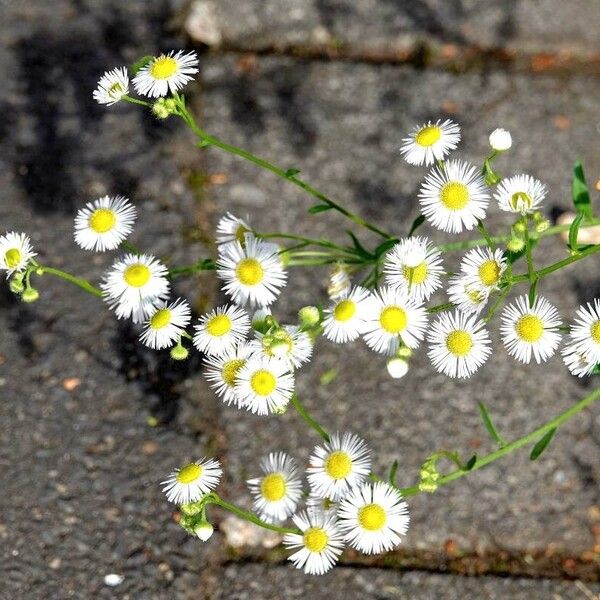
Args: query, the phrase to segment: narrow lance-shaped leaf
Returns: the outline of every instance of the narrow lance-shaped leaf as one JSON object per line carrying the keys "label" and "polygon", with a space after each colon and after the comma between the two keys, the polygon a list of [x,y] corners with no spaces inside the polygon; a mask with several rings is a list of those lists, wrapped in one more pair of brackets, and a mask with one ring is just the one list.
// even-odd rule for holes
{"label": "narrow lance-shaped leaf", "polygon": [[479,408],[482,419],[485,426],[488,432],[494,441],[500,446],[506,445],[506,442],[503,438],[498,432],[493,423],[491,417],[487,408],[483,402],[479,402]]}
{"label": "narrow lance-shaped leaf", "polygon": [[421,225],[425,222],[425,218],[423,215],[419,215],[413,222],[410,229],[408,233],[408,237],[411,237]]}
{"label": "narrow lance-shaped leaf", "polygon": [[395,484],[396,475],[399,464],[398,460],[394,460],[394,461],[391,466],[388,479],[389,483],[393,485]]}
{"label": "narrow lance-shaped leaf", "polygon": [[374,252],[377,257],[381,256],[395,245],[397,244],[399,240],[395,238],[393,238],[385,241],[376,248]]}
{"label": "narrow lance-shaped leaf", "polygon": [[535,301],[537,293],[537,289],[538,281],[540,281],[536,278],[534,278],[530,286],[528,294],[528,298],[529,308],[533,308]]}
{"label": "narrow lance-shaped leaf", "polygon": [[150,55],[146,55],[141,58],[133,64],[131,65],[130,70],[133,77],[144,67],[151,61],[152,61],[154,57]]}
{"label": "narrow lance-shaped leaf", "polygon": [[572,198],[577,212],[587,218],[592,218],[592,210],[590,196],[583,169],[582,163],[578,160],[574,165],[572,185]]}
{"label": "narrow lance-shaped leaf", "polygon": [[285,172],[285,176],[288,178],[291,178],[300,173],[300,169],[294,168],[290,168]]}
{"label": "narrow lance-shaped leaf", "polygon": [[463,471],[468,471],[472,470],[475,465],[477,461],[477,456],[475,453],[467,462],[464,466]]}
{"label": "narrow lance-shaped leaf", "polygon": [[569,240],[569,246],[572,251],[578,251],[578,234],[581,223],[584,217],[584,214],[579,214],[570,225],[568,238]]}
{"label": "narrow lance-shaped leaf", "polygon": [[331,210],[332,206],[325,204],[316,204],[309,208],[308,211],[311,214],[316,214],[330,210]]}
{"label": "narrow lance-shaped leaf", "polygon": [[536,460],[544,451],[551,441],[554,436],[556,432],[556,428],[553,428],[546,433],[535,445],[531,452],[530,457],[532,461]]}

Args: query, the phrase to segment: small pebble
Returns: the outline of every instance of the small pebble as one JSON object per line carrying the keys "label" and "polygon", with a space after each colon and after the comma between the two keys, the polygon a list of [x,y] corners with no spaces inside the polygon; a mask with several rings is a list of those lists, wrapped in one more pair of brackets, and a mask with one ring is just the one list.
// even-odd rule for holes
{"label": "small pebble", "polygon": [[105,575],[104,580],[105,585],[112,587],[118,586],[119,585],[123,582],[124,578],[122,575],[121,575],[113,573]]}

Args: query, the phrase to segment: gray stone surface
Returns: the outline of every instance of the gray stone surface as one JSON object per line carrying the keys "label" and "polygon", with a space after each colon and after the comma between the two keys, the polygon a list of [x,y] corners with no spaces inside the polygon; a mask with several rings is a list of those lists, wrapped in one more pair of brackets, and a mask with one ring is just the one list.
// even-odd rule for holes
{"label": "gray stone surface", "polygon": [[489,577],[475,578],[417,572],[396,573],[380,569],[358,570],[339,568],[321,578],[307,578],[300,572],[269,565],[234,565],[225,568],[220,588],[213,598],[232,600],[251,600],[258,598],[269,600],[303,598],[309,596],[317,600],[341,600],[347,598],[359,600],[375,599],[382,600],[436,600],[440,598],[447,600],[528,600],[533,598],[543,600],[589,600],[600,591],[600,586],[591,584],[584,585],[579,582],[561,582],[549,580],[508,579]]}
{"label": "gray stone surface", "polygon": [[[486,150],[487,135],[495,126],[506,126],[514,133],[515,148],[497,164],[504,173],[529,172],[547,182],[550,192],[547,207],[568,207],[570,168],[576,155],[585,160],[592,183],[598,177],[600,156],[589,142],[590,125],[596,121],[593,96],[577,94],[585,79],[524,78],[499,74],[461,76],[401,68],[294,62],[280,59],[259,60],[251,73],[239,73],[233,59],[204,61],[201,112],[204,125],[213,133],[289,167],[298,167],[309,181],[397,235],[405,231],[419,211],[414,198],[424,171],[405,164],[397,152],[400,139],[415,121],[444,114],[449,102],[465,133],[459,154],[480,163]],[[313,363],[298,373],[298,392],[326,428],[359,431],[372,443],[380,473],[395,458],[400,459],[399,483],[413,485],[424,457],[441,448],[460,450],[465,457],[476,451],[482,454],[493,448],[480,421],[476,400],[485,399],[501,431],[509,438],[518,437],[586,394],[589,389],[570,376],[557,356],[542,367],[524,367],[509,359],[498,342],[498,317],[491,324],[497,352],[470,382],[457,382],[433,373],[424,352],[417,353],[411,372],[399,382],[388,378],[383,360],[360,343],[341,347],[320,340]],[[411,499],[412,527],[404,545],[411,549],[439,549],[450,538],[463,550],[507,548],[525,550],[555,549],[575,553],[589,551],[596,543],[592,534],[594,507],[598,505],[599,414],[598,407],[565,425],[541,461],[531,464],[525,450],[430,495]],[[296,188],[216,150],[206,151],[209,169],[229,174],[228,183],[213,190],[214,203],[243,215],[248,214],[257,229],[343,237],[348,223],[338,214],[306,215],[312,199]],[[222,411],[227,435],[236,451],[230,455],[228,472],[241,499],[248,501],[243,482],[263,453],[283,447],[304,463],[316,439],[292,410],[282,418],[259,418],[228,409]],[[589,266],[579,265],[542,282],[540,289],[567,317],[580,302],[596,294],[598,282]],[[289,286],[275,312],[289,319],[302,304],[324,301],[325,270],[293,269]],[[543,265],[566,255],[558,240],[542,244],[536,258]],[[333,367],[339,369],[338,380],[325,387],[319,384],[320,374]],[[508,219],[492,209],[489,221],[492,229],[507,225]],[[557,114],[570,124],[568,130],[556,130]],[[598,87],[598,81],[585,81],[585,85]],[[458,255],[448,259],[455,266]]]}
{"label": "gray stone surface", "polygon": [[[510,52],[597,53],[596,33],[600,24],[600,7],[593,2],[582,0],[566,3],[556,0],[511,0],[503,2],[488,2],[484,0],[417,0],[410,2],[395,0],[308,0],[299,3],[292,0],[264,0],[260,2],[239,2],[235,0],[196,0],[189,5],[205,15],[209,5],[222,38],[222,43],[257,49],[271,47],[329,45],[343,50],[347,47],[367,53],[400,51],[422,42],[434,47],[453,45],[458,46],[476,45],[486,49],[501,48]],[[188,29],[193,36],[195,28],[193,21]]]}
{"label": "gray stone surface", "polygon": [[[206,453],[222,458],[228,475],[222,493],[248,503],[243,483],[262,451],[283,446],[304,461],[315,439],[291,412],[280,419],[259,419],[221,406],[200,378],[198,356],[185,365],[173,365],[165,355],[140,350],[134,330],[116,322],[99,301],[56,279],[35,280],[42,296],[38,304],[23,306],[0,285],[0,598],[102,598],[295,597],[306,593],[335,599],[339,591],[389,598],[443,596],[448,587],[457,598],[579,597],[575,584],[501,579],[465,579],[434,575],[344,569],[319,581],[273,565],[222,568],[224,537],[218,533],[206,547],[185,535],[176,525],[158,484],[172,466]],[[172,262],[190,262],[210,251],[205,244],[211,212],[230,209],[249,214],[257,226],[341,237],[346,224],[337,216],[306,217],[307,199],[296,189],[214,152],[191,153],[191,139],[176,122],[157,123],[133,107],[98,108],[90,93],[104,69],[131,62],[141,54],[179,46],[169,1],[68,1],[0,2],[0,75],[4,83],[0,93],[0,229],[29,231],[41,261],[96,280],[113,257],[85,254],[72,243],[72,217],[80,203],[106,193],[129,195],[142,213],[132,242]],[[554,192],[552,203],[565,205],[569,164],[581,153],[596,180],[600,159],[589,140],[595,135],[597,82],[575,77],[569,80],[510,78],[502,74],[455,76],[402,69],[314,64],[281,60],[239,61],[205,57],[201,87],[189,88],[208,130],[302,170],[309,179],[373,219],[399,232],[416,212],[412,203],[421,173],[402,164],[396,152],[399,139],[413,121],[442,112],[455,115],[466,128],[465,154],[473,159],[484,151],[487,132],[498,124],[512,128],[517,144],[510,160],[548,181]],[[444,443],[456,448],[491,449],[479,424],[474,399],[485,394],[505,435],[517,435],[586,392],[555,363],[534,372],[516,368],[499,354],[467,389],[434,376],[420,357],[408,378],[397,385],[386,378],[382,361],[357,346],[341,350],[321,342],[318,361],[300,375],[300,388],[308,404],[327,426],[359,428],[372,441],[379,467],[401,456],[400,482],[412,484],[421,459]],[[598,514],[598,410],[563,429],[541,462],[530,466],[524,453],[431,496],[411,501],[414,524],[406,545],[408,552],[437,551],[451,537],[459,552],[486,549],[563,551],[576,558],[596,544],[591,532]],[[544,290],[565,311],[596,289],[597,283],[584,267],[548,283]],[[280,311],[289,318],[301,304],[323,297],[324,273],[296,271]],[[209,277],[176,283],[198,310],[216,300]],[[382,13],[371,18],[362,4],[355,8],[371,38]],[[326,388],[318,385],[319,374],[334,366],[341,370],[338,379]],[[105,574],[121,574],[125,581],[113,590],[104,584]],[[558,245],[546,244],[544,261],[562,256]],[[206,190],[206,180],[225,183]],[[356,363],[370,376],[356,376]],[[278,589],[283,577],[291,585]]]}

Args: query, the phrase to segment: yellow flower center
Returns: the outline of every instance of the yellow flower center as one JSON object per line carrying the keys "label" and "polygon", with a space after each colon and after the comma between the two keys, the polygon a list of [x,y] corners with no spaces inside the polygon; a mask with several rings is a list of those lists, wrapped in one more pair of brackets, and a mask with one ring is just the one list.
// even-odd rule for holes
{"label": "yellow flower center", "polygon": [[389,333],[396,334],[405,329],[407,325],[408,321],[406,312],[402,308],[395,306],[391,306],[386,308],[381,312],[380,319],[380,324],[385,331]]}
{"label": "yellow flower center", "polygon": [[307,550],[317,553],[321,552],[326,548],[329,537],[322,528],[316,528],[312,527],[305,531],[303,538],[303,543]]}
{"label": "yellow flower center", "polygon": [[331,477],[336,480],[344,479],[351,472],[352,466],[352,461],[350,457],[346,452],[340,451],[335,451],[329,455],[325,462],[325,472]]}
{"label": "yellow flower center", "polygon": [[151,271],[147,266],[139,263],[128,266],[124,273],[124,278],[127,284],[133,287],[141,287],[148,283],[151,277]]}
{"label": "yellow flower center", "polygon": [[590,330],[590,334],[594,342],[600,344],[600,320],[597,320],[591,325]]}
{"label": "yellow flower center", "polygon": [[110,95],[113,99],[117,96],[121,95],[124,90],[122,85],[118,82],[114,82],[109,88],[108,91],[109,97]]}
{"label": "yellow flower center", "polygon": [[112,210],[104,208],[99,208],[92,213],[89,218],[89,225],[92,230],[97,233],[105,233],[111,230],[114,226],[116,222],[116,215]]}
{"label": "yellow flower center", "polygon": [[215,316],[208,321],[206,325],[206,329],[208,333],[212,336],[216,337],[220,337],[230,332],[232,327],[232,322],[229,316],[222,314]]}
{"label": "yellow flower center", "polygon": [[251,387],[255,393],[261,396],[268,396],[275,390],[277,382],[276,377],[268,371],[264,370],[257,370],[251,377],[250,381]]}
{"label": "yellow flower center", "polygon": [[271,473],[263,478],[260,486],[262,495],[268,502],[275,502],[280,500],[286,495],[286,482],[284,476],[279,473]]}
{"label": "yellow flower center", "polygon": [[345,299],[347,300],[343,300],[336,305],[334,309],[334,317],[336,321],[344,322],[349,320],[355,315],[356,311],[356,304],[351,300]]}
{"label": "yellow flower center", "polygon": [[233,387],[235,384],[237,376],[240,370],[244,365],[246,361],[245,359],[234,359],[227,362],[223,364],[221,375],[223,380],[229,387]]}
{"label": "yellow flower center", "polygon": [[440,198],[443,205],[450,210],[455,211],[463,209],[469,203],[469,192],[467,187],[465,184],[458,182],[449,182],[442,187],[440,194]]}
{"label": "yellow flower center", "polygon": [[529,209],[533,202],[531,197],[527,193],[523,192],[517,192],[512,195],[511,199],[511,203],[513,210],[518,210]]}
{"label": "yellow flower center", "polygon": [[373,503],[364,506],[358,510],[358,521],[362,528],[371,531],[376,531],[382,529],[386,522],[386,514],[384,509],[378,504]]}
{"label": "yellow flower center", "polygon": [[403,274],[407,282],[416,285],[423,283],[427,276],[428,271],[427,264],[425,261],[415,267],[403,267]]}
{"label": "yellow flower center", "polygon": [[479,277],[482,283],[487,286],[491,286],[496,284],[500,278],[500,267],[498,263],[494,260],[487,260],[481,264],[478,270]]}
{"label": "yellow flower center", "polygon": [[515,327],[517,335],[524,341],[529,343],[533,343],[537,341],[542,337],[544,330],[544,326],[542,320],[536,315],[529,314],[521,317],[517,322]]}
{"label": "yellow flower center", "polygon": [[177,473],[176,478],[178,482],[184,484],[188,484],[196,480],[201,476],[203,469],[201,466],[195,463],[192,463],[185,466]]}
{"label": "yellow flower center", "polygon": [[446,345],[449,352],[455,356],[460,357],[468,355],[473,346],[473,340],[471,334],[463,330],[455,330],[448,334],[446,341]]}
{"label": "yellow flower center", "polygon": [[252,258],[241,259],[236,268],[236,274],[240,282],[245,285],[253,286],[259,284],[263,279],[264,275],[264,271],[258,260]]}
{"label": "yellow flower center", "polygon": [[21,260],[21,252],[16,248],[12,248],[5,252],[4,259],[6,265],[10,270],[18,266]]}
{"label": "yellow flower center", "polygon": [[415,140],[418,145],[425,147],[429,147],[436,143],[441,137],[441,129],[437,126],[429,125],[422,128],[416,135]]}
{"label": "yellow flower center", "polygon": [[177,61],[172,57],[162,55],[154,60],[150,68],[150,74],[156,79],[167,79],[176,73],[178,66]]}
{"label": "yellow flower center", "polygon": [[170,323],[171,319],[171,310],[165,308],[159,310],[151,317],[150,322],[150,327],[154,329],[160,329],[166,327]]}

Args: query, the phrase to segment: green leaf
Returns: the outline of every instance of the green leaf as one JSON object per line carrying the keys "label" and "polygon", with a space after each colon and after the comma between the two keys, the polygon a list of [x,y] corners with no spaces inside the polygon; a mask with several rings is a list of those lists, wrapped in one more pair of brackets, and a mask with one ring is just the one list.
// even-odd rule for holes
{"label": "green leaf", "polygon": [[409,231],[408,236],[409,237],[411,237],[420,226],[425,222],[425,218],[423,215],[419,215],[413,222]]}
{"label": "green leaf", "polygon": [[475,454],[470,458],[464,466],[462,470],[464,471],[468,471],[472,470],[475,465],[477,461],[477,455]]}
{"label": "green leaf", "polygon": [[333,382],[337,378],[338,374],[338,368],[331,368],[320,375],[319,381],[320,385],[325,386]]}
{"label": "green leaf", "polygon": [[348,235],[350,236],[353,242],[355,250],[360,257],[370,260],[375,257],[367,250],[363,246],[358,239],[354,234],[354,233],[349,230],[347,230]]}
{"label": "green leaf", "polygon": [[538,281],[540,281],[536,278],[538,277],[534,278],[530,286],[528,294],[528,299],[529,307],[532,308],[535,302],[536,297],[537,293],[537,289]]}
{"label": "green leaf", "polygon": [[206,140],[202,140],[196,143],[196,147],[200,148],[201,149],[211,145],[212,144],[208,141]]}
{"label": "green leaf", "polygon": [[293,168],[289,168],[291,169],[286,170],[285,175],[287,178],[291,178],[300,173],[300,169]]}
{"label": "green leaf", "polygon": [[494,441],[501,447],[507,444],[506,442],[498,432],[495,427],[493,423],[489,412],[487,408],[483,402],[479,402],[479,408],[482,420],[488,432]]}
{"label": "green leaf", "polygon": [[578,160],[574,165],[572,185],[572,197],[577,213],[587,218],[592,218],[592,210],[590,196],[583,169],[582,163]]}
{"label": "green leaf", "polygon": [[316,214],[330,210],[331,210],[332,206],[325,204],[316,204],[309,208],[308,212],[311,214]]}
{"label": "green leaf", "polygon": [[398,460],[394,460],[394,461],[391,466],[389,474],[388,480],[391,485],[395,484],[396,475],[399,464]]}
{"label": "green leaf", "polygon": [[549,444],[553,437],[556,432],[556,428],[553,428],[546,433],[535,445],[531,452],[530,457],[532,461],[536,460],[539,457]]}
{"label": "green leaf", "polygon": [[584,215],[580,213],[577,216],[571,224],[568,237],[569,241],[569,248],[573,251],[578,251],[578,244],[577,240],[578,236],[578,232],[582,221],[584,219]]}
{"label": "green leaf", "polygon": [[152,61],[154,57],[150,55],[146,55],[141,58],[130,66],[130,70],[133,77],[144,67],[151,61]]}
{"label": "green leaf", "polygon": [[400,241],[396,238],[392,238],[385,241],[381,244],[375,249],[374,253],[378,258],[394,246]]}

